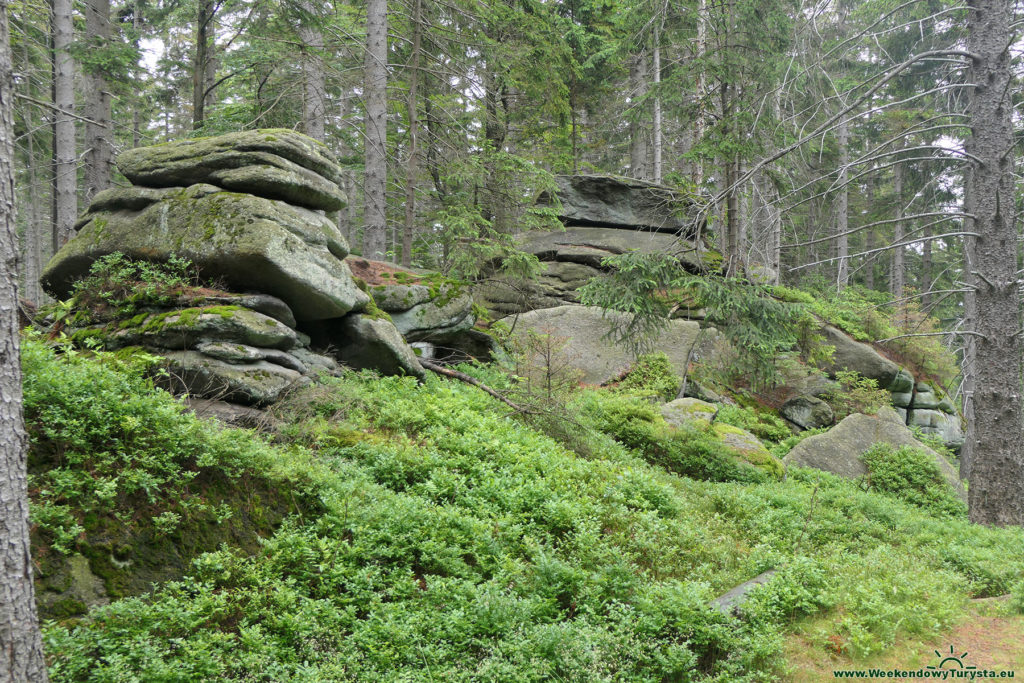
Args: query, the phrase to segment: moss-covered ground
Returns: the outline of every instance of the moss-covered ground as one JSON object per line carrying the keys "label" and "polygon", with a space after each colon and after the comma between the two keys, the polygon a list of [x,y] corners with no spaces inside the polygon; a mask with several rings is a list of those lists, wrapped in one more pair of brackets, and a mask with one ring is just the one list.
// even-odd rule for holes
{"label": "moss-covered ground", "polygon": [[[547,433],[509,414],[508,407],[469,385],[429,376],[425,382],[352,373],[309,388],[275,409],[281,430],[274,436],[216,428],[195,418],[140,377],[138,367],[110,356],[61,355],[32,339],[25,350],[26,413],[33,438],[32,492],[37,556],[88,555],[98,534],[168,540],[183,560],[179,579],[158,581],[148,593],[112,584],[113,602],[44,623],[45,645],[53,681],[772,681],[791,676],[792,635],[814,622],[829,632],[806,640],[807,649],[861,660],[913,639],[939,638],[966,618],[971,599],[1013,593],[1008,610],[1024,607],[1024,531],[975,527],[960,514],[938,514],[816,471],[790,470],[784,481],[740,466],[706,434],[667,432],[650,413],[650,399],[620,391],[588,390],[568,398],[572,427]],[[714,597],[772,567],[780,571],[754,592],[738,617],[711,608]],[[193,541],[199,524],[220,525],[254,518],[248,543],[222,532],[214,549]],[[493,369],[462,367],[499,388],[506,379]],[[129,551],[112,553],[119,563],[133,556]]]}

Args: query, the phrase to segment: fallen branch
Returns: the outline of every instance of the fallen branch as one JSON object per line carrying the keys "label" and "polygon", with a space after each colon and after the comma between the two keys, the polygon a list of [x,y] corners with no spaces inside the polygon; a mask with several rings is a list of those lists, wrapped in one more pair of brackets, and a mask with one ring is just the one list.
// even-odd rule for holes
{"label": "fallen branch", "polygon": [[480,389],[509,406],[519,413],[533,413],[534,411],[519,405],[508,399],[492,388],[467,374],[447,368],[428,360],[420,358],[419,361],[423,367],[436,373],[448,377],[453,378],[472,385]]}

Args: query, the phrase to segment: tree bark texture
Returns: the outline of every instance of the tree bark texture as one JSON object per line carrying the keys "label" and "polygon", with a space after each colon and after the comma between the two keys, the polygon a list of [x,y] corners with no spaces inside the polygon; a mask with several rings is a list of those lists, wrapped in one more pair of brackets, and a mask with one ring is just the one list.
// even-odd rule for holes
{"label": "tree bark texture", "polygon": [[322,53],[324,46],[323,35],[317,23],[319,14],[311,0],[300,0],[299,5],[301,12],[297,29],[297,33],[302,45],[303,87],[304,85],[302,121],[305,134],[321,142],[325,139],[326,93],[325,69]]}
{"label": "tree bark texture", "polygon": [[647,75],[646,54],[642,49],[639,53],[630,57],[630,105],[633,110],[629,125],[630,137],[630,173],[632,177],[641,180],[648,180],[647,163],[648,154],[647,143],[647,131],[641,120],[640,113],[642,109],[639,103],[647,93]]}
{"label": "tree bark texture", "polygon": [[215,33],[214,20],[215,8],[213,0],[199,0],[196,31],[195,59],[193,65],[193,129],[198,130],[202,127],[206,117],[206,109],[212,97],[213,83],[216,65],[214,60],[215,44]]}
{"label": "tree bark texture", "polygon": [[839,164],[838,189],[838,194],[836,206],[836,238],[837,276],[836,280],[837,288],[840,292],[849,285],[849,257],[848,224],[848,176],[847,167],[849,163],[849,130],[847,120],[842,120],[838,127]]}
{"label": "tree bark texture", "polygon": [[384,246],[386,235],[386,114],[387,58],[387,0],[368,0],[366,47],[364,54],[365,102],[366,113],[365,128],[364,226],[362,255],[366,258],[378,260],[384,258]]}
{"label": "tree bark texture", "polygon": [[14,82],[7,17],[8,3],[4,0],[0,4],[0,258],[2,262],[0,273],[0,680],[33,683],[47,680],[41,637],[36,612],[30,548],[26,464],[28,441],[23,421],[18,315],[18,245],[15,225],[13,100]]}
{"label": "tree bark texture", "polygon": [[73,39],[72,0],[52,0],[52,21],[54,60],[53,97],[56,110],[54,122],[54,143],[53,214],[52,245],[54,253],[74,235],[73,227],[77,217],[77,166],[74,111],[75,107],[74,84],[74,64],[70,50]]}
{"label": "tree bark texture", "polygon": [[413,241],[416,228],[416,195],[419,164],[419,154],[418,90],[422,33],[422,0],[414,0],[412,52],[408,79],[409,87],[407,106],[409,137],[408,159],[406,172],[405,209],[401,254],[401,265],[407,267],[411,266]]}
{"label": "tree bark texture", "polygon": [[975,84],[968,109],[972,134],[965,146],[974,159],[971,192],[974,211],[975,253],[972,283],[975,288],[977,341],[975,349],[974,432],[973,461],[970,466],[969,515],[971,522],[995,525],[1023,525],[1024,521],[1024,423],[1022,417],[1021,380],[1024,363],[1022,343],[1015,211],[1010,49],[1013,43],[1009,18],[1013,17],[1013,3],[1009,0],[969,0],[968,5],[968,50],[974,54],[968,82]]}
{"label": "tree bark texture", "polygon": [[[114,140],[112,116],[112,97],[109,84],[101,70],[91,69],[84,74],[88,92],[83,106],[85,117],[90,120],[85,122],[85,189],[84,200],[89,203],[95,194],[111,186],[114,151]],[[85,6],[87,36],[90,44],[100,46],[108,44],[111,38],[110,0],[88,0]]]}
{"label": "tree bark texture", "polygon": [[[900,244],[904,238],[904,224],[902,220],[904,210],[902,197],[903,191],[904,168],[897,158],[898,163],[894,166],[894,173],[895,217],[893,240],[893,244]],[[894,298],[900,299],[904,297],[905,281],[905,246],[893,247],[890,290]]]}
{"label": "tree bark texture", "polygon": [[[653,37],[653,49],[652,80],[654,89],[652,141],[653,150],[652,161],[652,180],[656,183],[662,183],[663,167],[662,160],[663,146],[662,105],[660,92],[661,74],[660,26],[655,29]],[[664,22],[664,14],[660,20]]]}

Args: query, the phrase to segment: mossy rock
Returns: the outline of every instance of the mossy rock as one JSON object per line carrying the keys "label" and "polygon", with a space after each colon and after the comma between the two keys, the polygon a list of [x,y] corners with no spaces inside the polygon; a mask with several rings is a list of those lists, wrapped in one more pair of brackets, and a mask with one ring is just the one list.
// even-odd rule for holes
{"label": "mossy rock", "polygon": [[369,317],[362,314],[351,314],[338,321],[329,321],[323,334],[336,350],[335,355],[344,364],[357,369],[372,369],[387,375],[412,375],[421,378],[425,373],[415,354],[390,320]]}
{"label": "mossy rock", "polygon": [[744,461],[763,471],[776,479],[782,479],[785,474],[785,467],[781,461],[770,453],[756,436],[740,428],[720,422],[712,424],[712,429],[724,445],[734,452]]}
{"label": "mossy rock", "polygon": [[307,136],[288,130],[256,130],[239,132],[213,137],[182,140],[155,146],[134,148],[123,153],[116,160],[119,169],[133,184],[150,187],[172,187],[200,182],[213,184],[225,189],[280,200],[314,209],[337,211],[346,205],[339,187],[342,180],[342,170],[329,150]]}
{"label": "mossy rock", "polygon": [[678,398],[661,406],[661,413],[666,422],[675,427],[681,427],[693,422],[709,424],[713,421],[718,412],[718,406],[695,398]]}
{"label": "mossy rock", "polygon": [[224,306],[220,307],[200,307],[176,310],[139,316],[119,323],[120,328],[112,332],[107,339],[109,346],[117,347],[130,346],[142,346],[169,349],[181,349],[194,348],[198,343],[220,341],[269,349],[287,350],[297,346],[298,340],[295,331],[271,317],[243,308]]}
{"label": "mossy rock", "polygon": [[47,265],[41,281],[55,298],[67,298],[76,279],[86,276],[94,260],[118,251],[133,259],[165,261],[173,255],[190,260],[205,280],[221,279],[231,291],[253,290],[281,298],[301,321],[339,317],[366,305],[370,297],[356,287],[344,260],[348,247],[332,221],[314,211],[250,195],[225,192],[211,185],[197,184],[184,189],[164,189],[161,199],[140,210],[113,210],[89,211],[78,235],[67,243]]}
{"label": "mossy rock", "polygon": [[228,362],[191,350],[169,351],[163,354],[167,361],[169,376],[161,380],[172,391],[202,398],[211,398],[258,406],[271,404],[281,399],[286,392],[309,383],[309,379],[295,370],[264,360],[241,364]]}

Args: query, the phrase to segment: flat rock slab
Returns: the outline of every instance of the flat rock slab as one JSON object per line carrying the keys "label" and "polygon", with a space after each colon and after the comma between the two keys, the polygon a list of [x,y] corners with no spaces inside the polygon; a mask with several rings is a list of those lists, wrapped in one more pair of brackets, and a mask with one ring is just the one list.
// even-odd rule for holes
{"label": "flat rock slab", "polygon": [[674,254],[686,265],[699,269],[699,259],[692,243],[673,234],[628,227],[622,228],[589,226],[585,227],[568,227],[564,230],[523,233],[515,237],[516,243],[521,250],[535,255],[542,261],[550,261],[576,263],[596,269],[602,268],[602,261],[608,257],[634,251],[645,254]]}
{"label": "flat rock slab", "polygon": [[206,279],[221,278],[230,290],[264,292],[284,301],[299,321],[340,317],[367,304],[370,298],[357,287],[344,260],[348,248],[333,222],[318,213],[279,201],[222,191],[212,185],[198,184],[187,188],[165,189],[160,199],[140,210],[125,209],[89,211],[78,235],[67,243],[48,264],[41,279],[49,292],[57,298],[66,298],[75,280],[86,275],[95,259],[119,251],[130,258],[163,262],[173,255],[191,260]]}
{"label": "flat rock slab", "polygon": [[966,501],[966,493],[957,473],[947,460],[915,439],[912,433],[893,408],[881,408],[877,415],[852,414],[827,432],[810,437],[796,445],[783,460],[787,465],[813,468],[829,472],[848,479],[857,479],[869,473],[859,456],[876,443],[886,443],[896,448],[907,446],[927,452],[932,456],[946,480],[962,499]]}
{"label": "flat rock slab", "polygon": [[177,392],[186,392],[191,395],[256,406],[267,405],[280,399],[288,391],[311,381],[296,371],[266,361],[244,364],[229,363],[192,350],[168,352],[164,354],[168,364],[170,389]]}
{"label": "flat rock slab", "polygon": [[274,129],[237,132],[214,137],[189,139],[148,147],[135,148],[122,153],[117,160],[118,169],[134,184],[149,187],[167,187],[193,184],[199,182],[210,183],[229,190],[248,193],[312,208],[333,211],[343,207],[345,202],[339,186],[343,173],[334,156],[325,146],[295,131]]}
{"label": "flat rock slab", "polygon": [[205,342],[229,342],[241,348],[256,347],[285,351],[296,346],[298,341],[295,331],[271,317],[244,308],[224,307],[193,308],[154,314],[120,323],[123,327],[111,333],[110,339],[115,347],[138,345],[168,349],[187,349]]}
{"label": "flat rock slab", "polygon": [[[615,322],[628,321],[627,313],[605,312],[602,308],[567,305],[532,311],[507,318],[505,322],[516,330],[531,330],[540,334],[550,334],[558,341],[565,340],[561,352],[570,365],[582,371],[584,382],[591,384],[604,384],[618,377],[632,366],[636,360],[622,344],[616,344],[606,336]],[[688,355],[700,329],[699,323],[690,321],[672,320],[656,341],[653,350],[665,352],[680,378],[685,370]]]}
{"label": "flat rock slab", "polygon": [[[649,227],[664,231],[683,233],[691,230],[691,222],[684,216],[691,203],[685,195],[667,187],[632,179],[607,176],[562,175],[555,178],[559,203],[558,217],[568,225],[582,224],[599,225],[614,227]],[[552,197],[545,194],[538,198],[538,204],[553,205]]]}
{"label": "flat rock slab", "polygon": [[739,607],[752,589],[765,584],[779,571],[776,569],[771,569],[735,587],[726,593],[712,601],[712,606],[717,610],[724,614],[733,614],[737,612]]}
{"label": "flat rock slab", "polygon": [[789,399],[779,408],[779,415],[802,429],[816,429],[832,425],[835,419],[834,411],[827,403],[813,396],[800,395]]}

